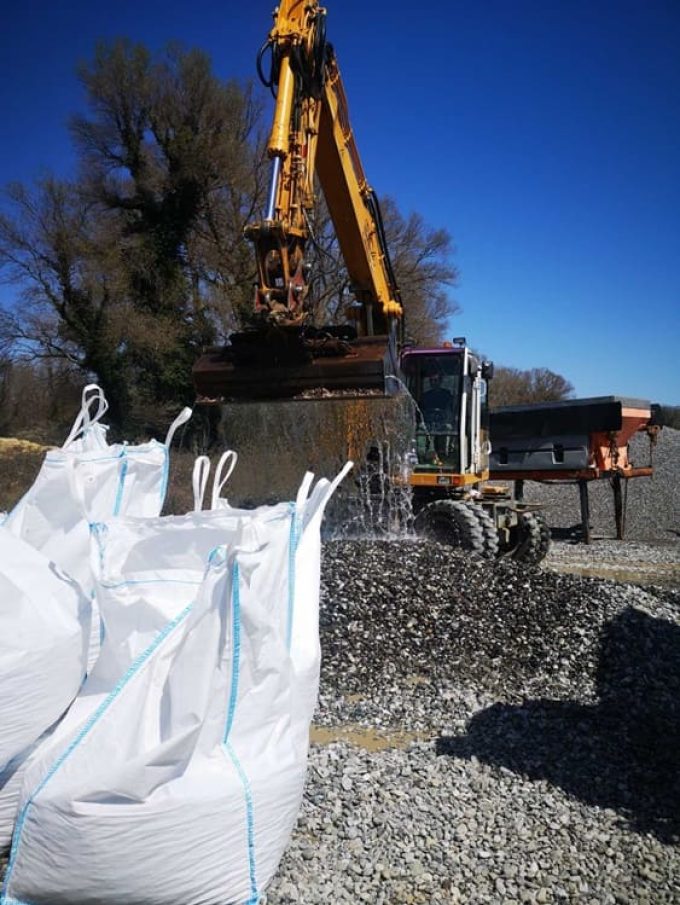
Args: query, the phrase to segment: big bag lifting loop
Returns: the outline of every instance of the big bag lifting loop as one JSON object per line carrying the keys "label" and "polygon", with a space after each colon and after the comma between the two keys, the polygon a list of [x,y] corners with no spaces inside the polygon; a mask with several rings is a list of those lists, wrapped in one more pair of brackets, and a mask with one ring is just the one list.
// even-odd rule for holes
{"label": "big bag lifting loop", "polygon": [[[232,450],[227,450],[222,455],[219,460],[215,474],[212,491],[211,502],[211,509],[216,509],[221,499],[221,492],[228,481],[235,468],[238,461],[238,455],[236,451]],[[222,504],[226,504],[226,500],[222,500]],[[226,470],[226,474],[222,473]]]}
{"label": "big bag lifting loop", "polygon": [[[96,384],[87,384],[82,392],[81,403],[81,409],[64,444],[61,449],[67,449],[81,434],[85,440],[94,425],[98,423],[109,408],[108,403],[102,389]],[[99,432],[95,432],[94,438],[96,445],[100,448],[107,447]],[[94,402],[97,406],[94,416],[90,414],[90,409]]]}
{"label": "big bag lifting loop", "polygon": [[183,425],[192,417],[193,411],[190,407],[186,407],[185,406],[169,427],[164,443],[166,449],[170,447],[175,434],[178,428]]}
{"label": "big bag lifting loop", "polygon": [[192,486],[194,503],[193,510],[195,512],[201,511],[203,507],[203,503],[211,466],[209,457],[205,455],[196,457],[192,473]]}

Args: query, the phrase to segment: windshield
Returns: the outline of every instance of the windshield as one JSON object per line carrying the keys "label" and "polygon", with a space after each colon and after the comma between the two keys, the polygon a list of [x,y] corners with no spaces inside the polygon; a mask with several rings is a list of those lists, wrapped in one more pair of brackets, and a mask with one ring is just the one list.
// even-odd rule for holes
{"label": "windshield", "polygon": [[406,355],[402,361],[402,369],[405,375],[407,385],[418,406],[416,438],[416,445],[420,464],[445,465],[459,469],[459,426],[462,356],[448,351]]}

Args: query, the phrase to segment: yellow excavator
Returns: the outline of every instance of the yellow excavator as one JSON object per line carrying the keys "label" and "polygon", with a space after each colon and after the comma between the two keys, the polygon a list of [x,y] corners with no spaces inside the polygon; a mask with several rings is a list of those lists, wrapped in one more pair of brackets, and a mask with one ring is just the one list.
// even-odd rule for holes
{"label": "yellow excavator", "polygon": [[[246,330],[232,334],[226,346],[208,349],[194,366],[194,381],[199,398],[205,401],[322,400],[366,400],[403,395],[410,401],[409,449],[387,481],[411,487],[416,531],[488,557],[506,555],[535,564],[547,554],[550,531],[533,506],[513,499],[507,489],[488,485],[490,448],[486,426],[486,381],[492,377],[493,365],[480,359],[461,338],[434,348],[416,348],[405,341],[403,309],[387,245],[378,199],[365,176],[350,123],[346,97],[334,50],[326,38],[326,10],[314,0],[282,0],[274,13],[274,25],[258,55],[257,72],[276,98],[268,149],[270,176],[263,217],[246,228],[246,236],[253,244],[257,266],[252,321]],[[316,326],[310,267],[304,255],[311,236],[310,217],[315,205],[315,179],[319,179],[351,283],[352,296],[346,303],[342,323]]]}

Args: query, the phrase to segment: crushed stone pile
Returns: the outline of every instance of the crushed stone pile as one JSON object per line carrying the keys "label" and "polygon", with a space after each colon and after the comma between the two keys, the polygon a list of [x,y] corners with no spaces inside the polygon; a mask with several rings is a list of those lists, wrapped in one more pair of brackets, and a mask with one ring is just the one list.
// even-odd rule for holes
{"label": "crushed stone pile", "polygon": [[[655,472],[652,477],[635,478],[628,481],[628,497],[626,523],[626,538],[632,540],[677,541],[680,537],[680,430],[666,427],[661,430],[650,458]],[[525,500],[542,504],[547,521],[553,529],[577,529],[580,524],[579,492],[576,485],[541,484],[528,481],[525,485]],[[595,533],[605,537],[615,537],[613,494],[607,480],[589,482],[589,495],[592,527]],[[633,436],[630,445],[630,457],[634,465],[640,467],[650,465],[649,439],[643,433]]]}
{"label": "crushed stone pile", "polygon": [[324,545],[321,633],[323,660],[317,735],[327,743],[312,745],[307,793],[297,829],[268,897],[269,905],[333,902],[414,903],[604,903],[680,903],[680,592],[667,588],[648,588],[521,568],[510,562],[483,563],[436,544],[335,540]]}
{"label": "crushed stone pile", "polygon": [[[371,725],[398,725],[406,719],[415,729],[445,722],[451,713],[451,704],[479,700],[521,701],[525,696],[590,701],[598,699],[603,678],[602,666],[613,631],[628,635],[637,652],[647,626],[653,632],[655,616],[677,619],[677,592],[644,591],[637,587],[522,567],[510,560],[491,562],[473,558],[436,543],[373,541],[336,541],[325,544],[322,577],[321,635],[323,656],[320,720],[370,721]],[[680,676],[680,661],[669,665],[669,676]]]}

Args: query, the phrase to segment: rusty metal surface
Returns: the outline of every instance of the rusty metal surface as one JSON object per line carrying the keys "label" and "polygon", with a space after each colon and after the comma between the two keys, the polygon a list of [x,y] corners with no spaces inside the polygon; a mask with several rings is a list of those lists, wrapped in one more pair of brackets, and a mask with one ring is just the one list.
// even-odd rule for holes
{"label": "rusty metal surface", "polygon": [[385,393],[385,379],[391,370],[388,364],[388,342],[386,337],[370,337],[352,342],[350,354],[341,356],[312,355],[307,363],[271,365],[267,367],[258,363],[237,365],[229,357],[228,351],[223,348],[211,349],[204,353],[193,367],[194,384],[199,396],[214,399],[262,399],[291,398],[322,387],[330,392],[337,390],[372,390]]}
{"label": "rusty metal surface", "polygon": [[583,480],[587,481],[611,478],[617,475],[624,478],[648,477],[653,474],[653,467],[631,467],[608,470],[602,470],[594,467],[589,469],[560,471],[556,470],[536,471],[527,470],[515,471],[490,471],[490,480],[513,480],[534,481],[546,483],[567,483]]}

